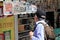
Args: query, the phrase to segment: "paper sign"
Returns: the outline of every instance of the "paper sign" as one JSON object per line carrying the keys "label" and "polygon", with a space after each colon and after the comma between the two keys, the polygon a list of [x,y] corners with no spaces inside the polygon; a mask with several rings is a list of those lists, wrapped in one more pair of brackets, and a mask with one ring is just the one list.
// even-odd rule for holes
{"label": "paper sign", "polygon": [[11,31],[10,30],[8,31],[4,31],[5,40],[11,40]]}
{"label": "paper sign", "polygon": [[4,6],[3,4],[4,8],[4,15],[12,15],[13,7],[12,2],[4,2]]}
{"label": "paper sign", "polygon": [[[15,40],[15,26],[14,25],[15,24],[15,21],[14,21],[14,16],[10,16],[10,17],[2,18],[0,19],[0,33],[4,33],[5,34],[5,40],[10,40],[10,36],[11,36],[11,40]],[[8,35],[9,34],[9,35]],[[11,35],[10,34],[11,34]],[[7,39],[8,38],[8,39]]]}

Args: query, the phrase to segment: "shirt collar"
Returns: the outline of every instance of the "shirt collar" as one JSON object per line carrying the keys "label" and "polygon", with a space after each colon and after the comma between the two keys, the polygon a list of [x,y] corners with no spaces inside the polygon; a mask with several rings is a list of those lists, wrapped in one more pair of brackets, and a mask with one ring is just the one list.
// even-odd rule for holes
{"label": "shirt collar", "polygon": [[46,26],[50,26],[44,21],[46,20],[40,20],[42,21],[37,21],[36,24],[41,23],[39,22],[46,24]]}
{"label": "shirt collar", "polygon": [[45,20],[42,20],[38,21],[35,23],[38,24],[40,22],[45,23],[46,24]]}

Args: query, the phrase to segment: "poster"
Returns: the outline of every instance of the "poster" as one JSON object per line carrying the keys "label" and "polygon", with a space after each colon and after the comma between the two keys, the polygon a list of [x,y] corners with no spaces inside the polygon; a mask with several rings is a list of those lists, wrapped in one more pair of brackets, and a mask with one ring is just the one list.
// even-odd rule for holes
{"label": "poster", "polygon": [[[16,40],[15,39],[15,27],[14,23],[15,25],[14,16],[9,16],[11,17],[1,18],[0,21],[0,33],[4,33],[5,35],[5,39],[6,40],[8,40],[7,37],[8,36],[9,40]],[[11,39],[9,38],[10,36],[11,33]],[[5,34],[10,34],[8,35]],[[9,32],[9,30],[10,30],[10,31]]]}
{"label": "poster", "polygon": [[3,8],[4,12],[4,15],[12,15],[13,13],[12,14],[13,9],[13,5],[12,2],[4,2],[3,4],[4,10]]}

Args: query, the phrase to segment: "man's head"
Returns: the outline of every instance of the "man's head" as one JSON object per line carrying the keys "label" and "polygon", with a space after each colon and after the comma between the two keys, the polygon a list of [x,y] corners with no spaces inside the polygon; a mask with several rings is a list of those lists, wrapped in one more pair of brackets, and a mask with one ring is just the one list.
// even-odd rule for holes
{"label": "man's head", "polygon": [[[34,19],[37,20],[38,18],[39,21],[40,18],[45,19],[46,19],[46,13],[43,11],[39,9],[37,9],[37,13],[36,11]],[[37,18],[37,19],[36,19],[36,18]]]}

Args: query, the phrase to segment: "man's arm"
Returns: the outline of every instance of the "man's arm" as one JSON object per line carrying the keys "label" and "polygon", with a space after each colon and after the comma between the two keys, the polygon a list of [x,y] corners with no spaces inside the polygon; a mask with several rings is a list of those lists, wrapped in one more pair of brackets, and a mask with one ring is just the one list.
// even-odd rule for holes
{"label": "man's arm", "polygon": [[36,34],[37,32],[36,36],[31,36],[32,40],[44,40],[44,26],[42,24],[38,24],[35,30],[36,30]]}

